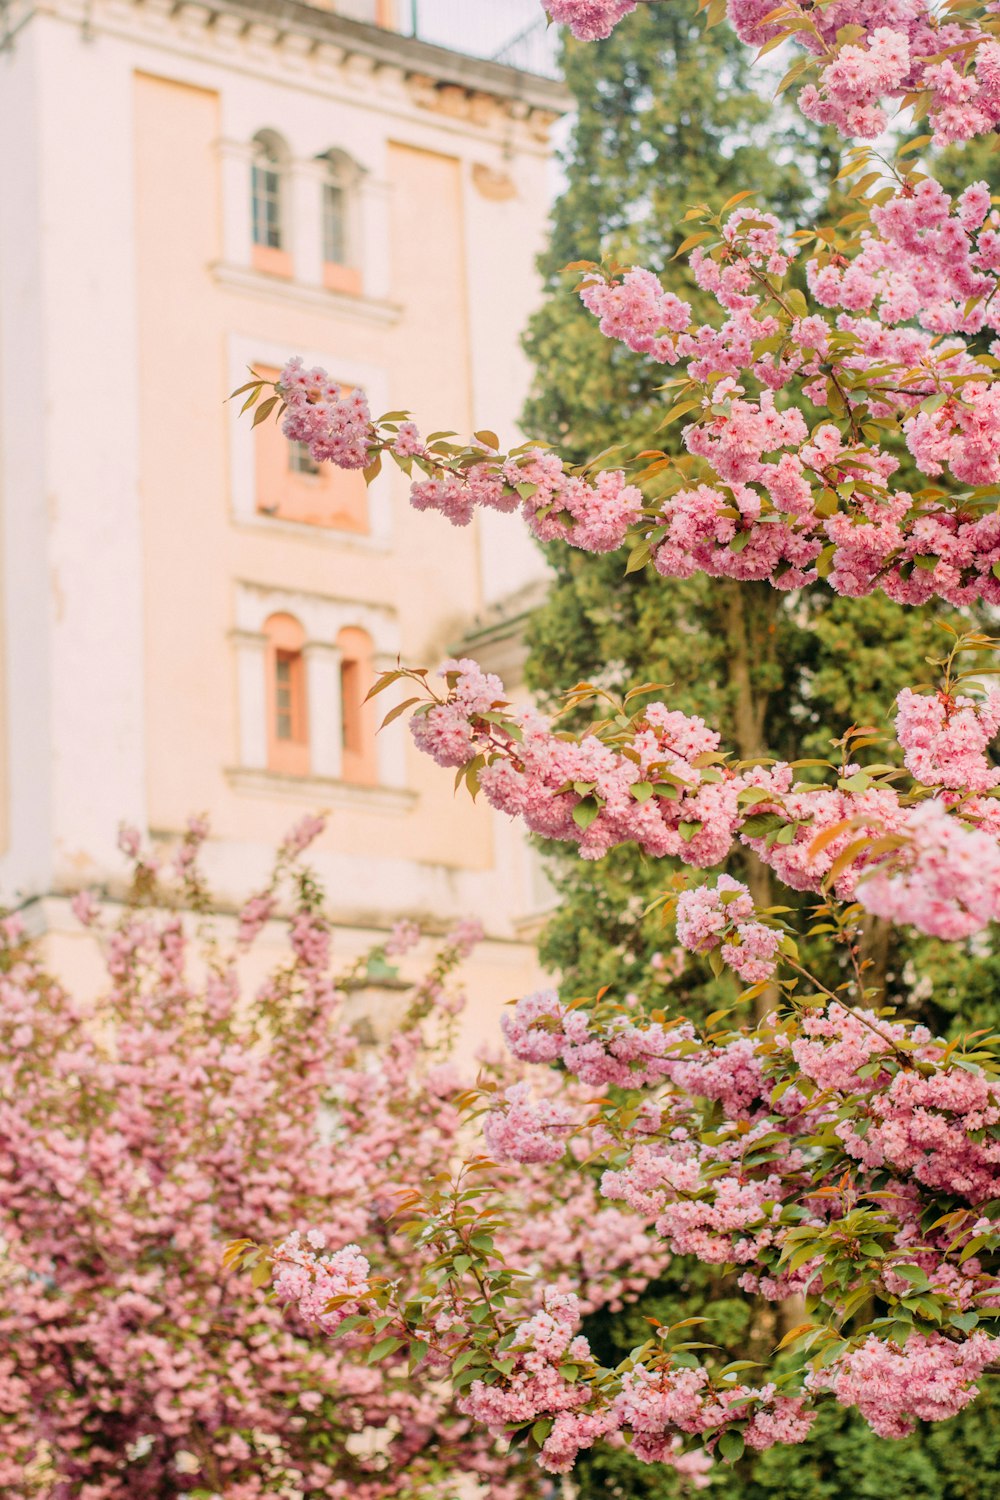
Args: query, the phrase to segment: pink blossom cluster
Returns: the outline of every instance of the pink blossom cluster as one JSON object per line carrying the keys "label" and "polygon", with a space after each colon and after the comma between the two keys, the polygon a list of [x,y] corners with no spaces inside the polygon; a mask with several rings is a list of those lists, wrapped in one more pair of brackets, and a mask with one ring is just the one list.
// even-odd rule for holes
{"label": "pink blossom cluster", "polygon": [[438,510],[456,525],[467,525],[480,506],[506,512],[519,508],[531,532],[541,540],[563,539],[582,550],[600,553],[620,548],[630,527],[636,523],[642,508],[642,493],[636,486],[628,484],[622,471],[606,470],[599,473],[593,482],[568,472],[562,460],[552,453],[534,448],[519,456],[502,460],[500,456],[462,469],[445,468],[411,485],[410,502],[417,510]]}
{"label": "pink blossom cluster", "polygon": [[585,1364],[592,1362],[587,1339],[578,1334],[579,1308],[574,1295],[547,1291],[543,1294],[542,1307],[516,1329],[512,1346],[517,1355],[517,1369],[502,1383],[489,1386],[475,1381],[461,1404],[467,1413],[488,1425],[499,1427],[574,1408],[586,1403],[587,1386],[571,1384],[560,1372],[559,1366],[564,1363]]}
{"label": "pink blossom cluster", "polygon": [[[722,862],[739,838],[793,890],[819,891],[833,874],[833,890],[842,899],[857,899],[870,911],[941,937],[966,937],[1000,916],[1000,804],[979,796],[954,809],[934,797],[913,804],[888,782],[865,778],[859,765],[848,766],[835,786],[796,782],[794,769],[782,763],[734,772],[719,753],[720,737],[699,718],[682,715],[660,703],[648,704],[623,745],[589,734],[577,739],[554,731],[535,711],[512,712],[499,679],[465,659],[444,664],[448,695],[411,721],[416,745],[446,767],[464,767],[479,758],[478,780],[490,804],[545,837],[574,843],[583,858],[598,859],[618,844],[632,842],[654,857],[668,856],[702,869]],[[727,932],[725,960],[740,973],[769,974],[779,944],[762,924],[749,922],[747,934]],[[918,734],[910,698],[902,699],[903,734]],[[699,913],[710,897],[693,893],[681,907]],[[977,721],[979,734],[987,734],[993,708]]]}
{"label": "pink blossom cluster", "polygon": [[660,1024],[642,1025],[621,1017],[612,1025],[594,1029],[585,1011],[568,1009],[554,990],[544,990],[523,997],[501,1017],[501,1026],[508,1048],[519,1061],[536,1064],[550,1064],[558,1060],[585,1084],[593,1086],[641,1087],[670,1078],[685,1044],[693,1039],[693,1030],[685,1023],[668,1027]]}
{"label": "pink blossom cluster", "polygon": [[674,1368],[660,1374],[641,1367],[625,1375],[617,1404],[622,1421],[634,1432],[633,1451],[641,1461],[670,1463],[675,1432],[690,1434],[722,1431],[730,1422],[750,1417],[744,1432],[745,1443],[758,1452],[779,1442],[798,1443],[806,1439],[816,1414],[805,1410],[803,1399],[779,1396],[774,1385],[757,1388],[736,1384],[727,1389],[714,1388],[705,1368]]}
{"label": "pink blossom cluster", "polygon": [[977,1393],[976,1382],[988,1365],[1000,1362],[1000,1340],[978,1332],[959,1344],[938,1335],[913,1334],[901,1348],[872,1335],[825,1370],[808,1377],[814,1389],[831,1389],[842,1405],[855,1405],[875,1432],[886,1438],[903,1438],[913,1431],[916,1421],[941,1421],[954,1416],[974,1399]]}
{"label": "pink blossom cluster", "polygon": [[[292,1304],[305,1322],[315,1324],[325,1333],[332,1333],[346,1317],[357,1312],[361,1301],[369,1292],[370,1265],[356,1244],[349,1244],[334,1252],[323,1253],[324,1237],[319,1231],[309,1231],[305,1238],[296,1230],[275,1248],[273,1259],[273,1288],[278,1301],[284,1305]],[[339,1305],[332,1309],[327,1306],[335,1298]]]}
{"label": "pink blossom cluster", "polygon": [[923,1027],[906,1028],[901,1024],[878,1019],[871,1012],[857,1011],[835,1002],[824,1010],[810,1011],[803,1016],[799,1033],[790,1045],[792,1057],[803,1075],[814,1082],[820,1089],[849,1092],[858,1086],[862,1068],[866,1068],[874,1060],[891,1058],[893,1049],[908,1039],[919,1049],[918,1055],[932,1060],[933,1050],[927,1050],[931,1040],[929,1032]]}
{"label": "pink blossom cluster", "polygon": [[753,900],[745,885],[724,874],[719,876],[714,888],[707,884],[682,893],[677,902],[677,933],[680,944],[691,952],[706,953],[719,948],[723,961],[749,985],[771,978],[776,966],[775,957],[780,945],[781,933],[757,920]]}
{"label": "pink blossom cluster", "polygon": [[282,428],[287,439],[305,444],[315,462],[330,462],[343,469],[359,469],[367,466],[372,435],[371,414],[365,394],[359,387],[347,392],[321,368],[305,369],[302,359],[294,358],[285,365],[279,377],[278,388],[287,406]]}
{"label": "pink blossom cluster", "polygon": [[[715,251],[696,244],[690,256],[695,279],[723,308],[722,324],[690,325],[690,308],[642,267],[618,277],[588,270],[580,294],[607,334],[661,362],[684,363],[689,383],[677,410],[694,413],[682,432],[686,449],[700,464],[694,483],[682,465],[655,510],[622,471],[571,472],[556,454],[534,447],[501,454],[487,433],[463,450],[441,439],[427,447],[411,422],[366,428],[367,457],[388,453],[411,475],[411,501],[417,509],[437,509],[455,524],[467,525],[479,507],[519,512],[535,536],[602,553],[644,536],[654,565],[667,578],[698,572],[798,589],[823,575],[839,593],[855,597],[881,589],[899,603],[921,604],[937,596],[957,606],[983,601],[1000,605],[1000,519],[995,512],[943,496],[926,499],[894,486],[900,459],[865,424],[881,420],[901,422],[911,457],[924,474],[978,487],[1000,483],[1000,404],[993,370],[964,340],[1000,323],[1000,302],[990,294],[1000,265],[1000,221],[985,183],[973,183],[955,202],[930,178],[903,184],[889,200],[877,204],[852,256],[825,247],[805,268],[813,305],[804,312],[788,303],[782,283],[796,251],[775,217],[741,204],[725,219]],[[326,375],[299,371],[314,382],[296,397],[308,409]],[[827,419],[809,425],[807,400]],[[775,398],[791,387],[797,389],[792,405]]]}
{"label": "pink blossom cluster", "polygon": [[[709,324],[660,337],[647,351],[660,361],[685,361],[692,382],[715,382],[711,390],[691,392],[685,404],[701,410],[683,431],[686,447],[712,467],[704,483],[676,487],[646,528],[654,564],[663,575],[686,577],[697,571],[743,579],[767,579],[782,589],[801,587],[823,573],[838,592],[857,596],[880,588],[901,603],[922,603],[936,595],[956,604],[1000,600],[1000,524],[994,514],[979,515],[942,501],[917,503],[909,492],[890,487],[899,460],[859,430],[867,418],[900,417],[912,457],[931,478],[948,471],[967,485],[989,484],[1000,478],[1000,412],[991,372],[959,339],[941,339],[941,334],[972,334],[1000,319],[990,292],[1000,263],[998,225],[986,184],[972,184],[956,203],[928,178],[875,208],[854,260],[827,254],[809,261],[806,274],[818,311],[793,317],[778,355],[759,349],[779,333],[782,293],[774,288],[794,251],[780,241],[777,220],[740,206],[724,224],[722,260],[696,246],[690,259],[697,279],[729,314],[719,329]],[[602,329],[637,349],[650,339],[645,305],[656,306],[658,282],[650,273],[629,271],[622,282],[588,273],[580,292],[588,306],[611,308]],[[773,394],[795,381],[821,410],[836,399],[851,406],[852,430],[846,437],[832,420],[810,430],[798,405],[778,411]],[[878,371],[870,392],[858,379],[868,370]],[[744,388],[748,377],[764,388],[754,397]],[[634,281],[643,288],[643,300],[625,294]],[[823,308],[842,309],[832,323]],[[893,326],[913,318],[920,328]]]}
{"label": "pink blossom cluster", "polygon": [[385,954],[390,957],[398,957],[403,956],[417,945],[420,939],[420,929],[417,924],[409,920],[404,919],[396,922],[391,930],[389,937],[383,945]]}
{"label": "pink blossom cluster", "polygon": [[707,1435],[714,1439],[735,1421],[746,1422],[745,1439],[752,1448],[764,1449],[780,1442],[802,1442],[815,1419],[801,1398],[779,1397],[773,1384],[758,1388],[734,1384],[714,1386],[706,1369],[669,1368],[655,1373],[641,1366],[625,1374],[612,1398],[596,1398],[587,1384],[576,1379],[580,1367],[594,1364],[588,1341],[577,1332],[580,1310],[575,1297],[547,1292],[542,1309],[514,1330],[510,1348],[516,1368],[499,1384],[474,1381],[461,1404],[468,1415],[499,1432],[509,1424],[552,1418],[551,1429],[542,1444],[539,1462],[550,1473],[568,1473],[581,1451],[592,1447],[596,1440],[626,1431],[632,1435],[632,1451],[642,1462],[667,1464],[692,1479],[697,1489],[704,1486],[709,1465],[705,1453],[685,1452],[681,1445],[685,1437]]}
{"label": "pink blossom cluster", "polygon": [[906,841],[900,853],[875,866],[858,885],[857,895],[868,911],[889,921],[912,924],[920,930],[949,941],[967,938],[1000,916],[1000,849],[995,822],[991,829],[972,827],[950,815],[943,803],[933,799],[911,809],[906,818]]}
{"label": "pink blossom cluster", "polygon": [[[691,1029],[568,1006],[552,992],[524,997],[504,1020],[505,1039],[518,1059],[547,1065],[557,1061],[588,1084],[658,1088],[658,1093],[623,1132],[609,1132],[604,1143],[615,1160],[600,1182],[603,1195],[650,1219],[670,1250],[709,1263],[743,1265],[742,1286],[778,1301],[796,1292],[818,1293],[819,1254],[790,1273],[783,1265],[803,1222],[818,1231],[840,1213],[845,1182],[852,1181],[846,1208],[891,1173],[892,1191],[880,1195],[895,1217],[895,1253],[958,1309],[973,1307],[1000,1295],[995,1277],[963,1249],[968,1234],[982,1234],[996,1248],[1000,1234],[973,1206],[1000,1196],[1000,1089],[985,1073],[956,1062],[930,1032],[835,1002],[786,1023],[709,1046],[694,1041]],[[975,1396],[975,1383],[987,1365],[1000,1363],[1000,1341],[975,1331],[965,1340],[911,1338],[904,1351],[872,1333],[805,1382],[813,1394],[828,1389],[844,1404],[857,1406],[879,1434],[900,1437],[916,1419],[937,1420],[952,1415]],[[633,1376],[641,1388],[664,1396],[650,1434],[662,1439],[697,1430],[705,1411],[691,1402],[706,1383],[673,1368],[662,1379],[641,1366]],[[772,1417],[779,1441],[799,1441],[811,1417],[798,1400]],[[951,1215],[927,1228],[938,1202],[970,1204],[964,1232],[955,1237]],[[842,1185],[817,1197],[817,1145],[832,1138],[840,1144],[827,1153],[828,1180]],[[884,1287],[899,1298],[912,1293],[912,1281],[895,1273],[890,1257],[879,1270]],[[627,1037],[626,1055],[645,1059],[634,1073],[620,1066],[616,1052]],[[646,1429],[631,1410],[623,1419],[637,1440]],[[636,1455],[657,1462],[666,1454],[639,1442]],[[566,1420],[560,1450],[570,1452],[574,1424]],[[717,1428],[722,1418],[714,1411],[705,1424]],[[586,1426],[583,1447],[594,1439]]]}
{"label": "pink blossom cluster", "polygon": [[[987,1202],[1000,1194],[1000,1144],[995,1133],[1000,1121],[1000,1091],[981,1074],[955,1070],[924,1075],[904,1069],[882,1090],[874,1094],[863,1118],[867,1122],[862,1134],[861,1121],[846,1121],[837,1128],[849,1154],[870,1169],[888,1166],[933,1189],[956,1195],[972,1203]],[[977,1138],[986,1131],[986,1140]]]}
{"label": "pink blossom cluster", "polygon": [[581,286],[580,295],[585,306],[600,319],[600,331],[607,337],[620,340],[635,352],[646,354],[660,362],[675,362],[676,341],[668,337],[669,332],[677,333],[688,329],[692,308],[672,293],[664,291],[657,276],[643,268],[632,268],[618,282],[597,278],[589,279]]}
{"label": "pink blossom cluster", "polygon": [[542,0],[543,6],[555,23],[567,25],[574,36],[585,41],[606,39],[620,20],[636,8],[637,0]]}
{"label": "pink blossom cluster", "polygon": [[416,510],[440,510],[454,525],[467,526],[480,506],[508,513],[520,507],[528,526],[540,540],[562,539],[591,552],[616,550],[638,518],[643,504],[641,490],[629,484],[621,471],[603,470],[592,480],[569,471],[556,455],[531,446],[505,458],[477,440],[471,455],[482,454],[481,462],[457,462],[445,443],[427,448],[413,422],[387,423],[384,430],[373,426],[366,398],[359,389],[342,396],[336,383],[321,369],[304,371],[301,360],[291,360],[280,375],[277,388],[289,407],[282,426],[287,437],[306,443],[314,460],[346,468],[366,467],[386,451],[410,472],[415,462],[423,476],[411,481],[410,500]]}
{"label": "pink blossom cluster", "polygon": [[[824,7],[791,4],[775,19],[777,8],[762,0],[729,0],[729,15],[739,36],[754,48],[785,31],[819,57],[819,82],[806,84],[799,92],[799,106],[809,118],[835,126],[843,135],[873,138],[884,130],[889,120],[882,101],[924,92],[937,144],[965,140],[991,131],[1000,120],[1000,46],[980,22],[992,8],[988,3],[961,11],[938,6],[934,0],[840,0]],[[810,24],[794,32],[784,23],[803,18]],[[861,35],[837,35],[845,28],[861,27]]]}
{"label": "pink blossom cluster", "polygon": [[489,1152],[499,1161],[536,1162],[550,1162],[558,1160],[565,1150],[567,1127],[574,1123],[574,1112],[563,1103],[547,1099],[533,1100],[530,1084],[522,1081],[509,1087],[504,1094],[502,1107],[489,1113],[484,1124],[484,1135]]}
{"label": "pink blossom cluster", "polygon": [[[813,257],[807,264],[808,289],[822,307],[843,309],[840,330],[872,335],[850,315],[875,311],[879,321],[886,329],[914,318],[925,332],[941,335],[974,333],[998,326],[998,315],[990,300],[998,263],[998,221],[987,182],[972,182],[955,201],[933,178],[926,177],[895,192],[888,200],[870,207],[870,226],[862,229],[857,254],[845,264],[843,257]],[[930,347],[909,337],[888,341],[884,347],[902,357]],[[973,365],[958,365],[955,372],[984,373]],[[948,345],[957,353],[959,344]]]}
{"label": "pink blossom cluster", "polygon": [[954,696],[941,692],[928,695],[905,689],[898,694],[895,727],[897,739],[904,752],[905,765],[915,780],[923,785],[981,793],[1000,785],[1000,768],[989,760],[987,750],[1000,731],[1000,691],[993,689],[979,701],[963,695]]}

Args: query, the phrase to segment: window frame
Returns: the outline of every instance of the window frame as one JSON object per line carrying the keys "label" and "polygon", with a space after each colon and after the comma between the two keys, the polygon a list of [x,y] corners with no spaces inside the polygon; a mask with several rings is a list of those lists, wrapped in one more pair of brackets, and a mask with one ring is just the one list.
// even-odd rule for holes
{"label": "window frame", "polygon": [[360,626],[349,625],[341,628],[336,641],[340,656],[341,735],[341,777],[345,782],[362,786],[376,786],[379,779],[376,746],[376,728],[374,704],[366,698],[375,677],[375,644],[369,632]]}
{"label": "window frame", "polygon": [[[267,721],[267,764],[269,770],[285,775],[308,776],[311,768],[305,647],[306,635],[304,628],[294,616],[281,612],[270,615],[264,622],[264,632],[267,642],[265,657],[265,709]],[[288,718],[288,734],[281,733],[281,719]],[[285,665],[288,670],[284,682],[280,670]],[[287,690],[287,704],[282,704],[281,695]]]}
{"label": "window frame", "polygon": [[[324,285],[328,290],[360,296],[363,289],[359,240],[359,210],[358,191],[363,169],[345,152],[337,148],[331,148],[317,158],[324,169],[321,191],[321,249]],[[329,235],[328,204],[333,193],[339,194],[341,205],[340,244],[335,246]],[[340,255],[332,254],[333,249],[339,249]]]}
{"label": "window frame", "polygon": [[272,131],[264,130],[254,136],[250,175],[251,255],[254,268],[270,274],[290,276],[292,269],[289,241],[288,149],[280,137]]}

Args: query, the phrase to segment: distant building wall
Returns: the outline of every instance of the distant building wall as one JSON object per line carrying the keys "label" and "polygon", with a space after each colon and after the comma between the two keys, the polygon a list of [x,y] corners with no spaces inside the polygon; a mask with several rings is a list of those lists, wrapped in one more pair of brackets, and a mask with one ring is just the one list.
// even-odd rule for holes
{"label": "distant building wall", "polygon": [[[291,820],[322,807],[332,816],[315,855],[347,948],[404,914],[442,922],[470,912],[485,921],[493,946],[483,968],[484,998],[535,974],[528,933],[539,909],[536,859],[514,827],[452,793],[451,778],[414,752],[402,721],[368,743],[372,715],[357,702],[359,676],[404,661],[431,667],[483,617],[541,574],[538,556],[513,519],[493,516],[464,530],[410,510],[403,476],[386,473],[364,494],[353,480],[317,477],[276,431],[255,431],[224,398],[253,367],[275,369],[296,352],[370,394],[374,412],[408,406],[425,426],[496,429],[514,437],[528,372],[516,337],[538,295],[534,263],[546,225],[550,128],[563,103],[558,85],[391,34],[355,5],[346,17],[289,0],[209,0],[177,10],[153,0],[51,0],[44,10],[7,8],[14,34],[0,61],[0,536],[4,721],[0,760],[0,897],[27,905],[38,925],[70,932],[65,895],[84,885],[115,891],[123,870],[114,842],[120,817],[168,840],[194,811],[211,817],[210,868],[227,905],[251,890]],[[280,178],[280,214],[252,180],[254,163]]]}

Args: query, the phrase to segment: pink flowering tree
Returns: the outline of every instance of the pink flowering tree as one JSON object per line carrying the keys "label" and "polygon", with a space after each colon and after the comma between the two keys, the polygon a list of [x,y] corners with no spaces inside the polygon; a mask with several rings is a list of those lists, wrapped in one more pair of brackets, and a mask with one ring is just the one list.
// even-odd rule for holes
{"label": "pink flowering tree", "polygon": [[[939,1038],[888,1009],[865,954],[864,927],[877,917],[953,943],[980,938],[1000,915],[999,693],[990,686],[995,640],[950,626],[949,648],[887,708],[895,752],[879,755],[886,728],[846,724],[825,760],[740,759],[709,724],[678,712],[648,684],[619,701],[588,683],[566,686],[574,724],[590,704],[594,721],[582,732],[510,704],[501,681],[467,660],[385,674],[377,690],[406,688],[415,744],[501,812],[593,861],[624,842],[691,871],[657,902],[679,945],[730,977],[732,1001],[697,1027],[678,1010],[639,1015],[614,991],[569,1003],[548,991],[519,999],[503,1024],[508,1051],[531,1073],[505,1089],[486,1076],[469,1102],[482,1114],[490,1158],[534,1171],[579,1161],[579,1185],[649,1221],[664,1250],[737,1271],[743,1289],[782,1306],[785,1327],[766,1369],[715,1359],[710,1328],[659,1327],[616,1368],[603,1368],[580,1332],[581,1308],[570,1286],[528,1301],[493,1239],[458,1235],[440,1195],[415,1192],[400,1214],[415,1242],[438,1244],[442,1261],[416,1295],[358,1261],[350,1291],[327,1297],[331,1260],[294,1244],[295,1285],[285,1278],[286,1244],[267,1251],[279,1300],[348,1331],[450,1368],[461,1411],[560,1474],[597,1441],[628,1443],[637,1459],[674,1466],[701,1484],[705,1462],[804,1439],[822,1400],[853,1407],[885,1439],[961,1411],[1000,1367],[1000,1062],[996,1037]],[[481,506],[516,513],[538,539],[623,556],[624,569],[651,568],[666,581],[697,574],[920,604],[939,599],[958,609],[1000,604],[1000,311],[1000,218],[986,183],[972,182],[954,199],[923,168],[920,151],[992,132],[1000,123],[1000,16],[995,5],[914,0],[687,0],[764,53],[788,43],[791,65],[781,83],[810,118],[856,138],[840,175],[849,197],[820,225],[793,227],[754,209],[752,184],[724,204],[689,207],[678,252],[719,311],[702,325],[665,278],[644,267],[576,263],[579,295],[605,335],[664,368],[664,423],[682,423],[682,452],[610,450],[577,467],[533,442],[505,448],[495,432],[424,437],[402,411],[373,420],[365,398],[292,360],[269,395],[256,376],[243,390],[259,421],[272,412],[319,459],[374,475],[389,461],[409,475],[411,503],[465,526]],[[716,871],[739,845],[771,881],[812,901],[809,939],[829,949],[821,978],[810,969],[779,905],[755,903],[751,886]],[[547,0],[552,18],[589,40],[627,22],[637,0]],[[896,154],[872,146],[897,109],[928,120],[929,131]]]}
{"label": "pink flowering tree", "polygon": [[[445,1058],[461,995],[450,978],[479,936],[468,922],[443,937],[421,980],[405,986],[393,964],[421,935],[406,923],[335,980],[321,892],[301,856],[323,823],[306,818],[281,849],[273,880],[248,902],[228,943],[207,927],[208,898],[196,858],[206,828],[195,821],[169,864],[160,867],[127,829],[121,843],[133,866],[132,899],[116,913],[81,895],[76,909],[103,947],[107,984],[93,1002],[81,1003],[49,976],[16,915],[0,921],[0,1488],[12,1500],[129,1500],[182,1495],[252,1497],[452,1497],[459,1473],[507,1500],[540,1495],[541,1475],[462,1414],[438,1370],[390,1336],[374,1365],[360,1340],[329,1340],[338,1318],[322,1310],[329,1297],[359,1294],[374,1271],[415,1292],[438,1258],[432,1240],[415,1249],[394,1216],[401,1200],[430,1181],[459,1150],[461,1079]],[[579,1190],[575,1166],[555,1192],[550,1166],[518,1171],[516,1199],[509,1198],[510,1168],[468,1173],[461,1188],[440,1187],[441,1212],[482,1246],[491,1235],[508,1258],[550,1285],[582,1285],[589,1306],[618,1305],[661,1267],[665,1252],[643,1216]],[[277,1285],[301,1304],[300,1317],[250,1300],[232,1273],[219,1278],[225,1244],[252,1234],[285,1239]],[[358,992],[388,979],[399,1022],[385,1044],[362,1046]],[[244,968],[267,923],[267,941],[288,926],[263,982],[248,988]],[[300,1284],[300,1262],[318,1256],[324,1243],[336,1247],[310,1299]],[[497,1088],[518,1089],[516,1069],[496,1064],[487,1071]]]}

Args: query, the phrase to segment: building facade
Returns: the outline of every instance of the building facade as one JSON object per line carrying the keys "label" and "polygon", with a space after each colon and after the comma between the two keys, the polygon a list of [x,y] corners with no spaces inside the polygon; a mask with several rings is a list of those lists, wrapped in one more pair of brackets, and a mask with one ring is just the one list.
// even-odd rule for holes
{"label": "building facade", "polygon": [[480,621],[505,617],[505,600],[537,585],[541,564],[512,519],[492,515],[463,530],[410,510],[402,477],[384,473],[367,492],[358,476],[318,471],[271,423],[254,428],[225,397],[254,370],[274,371],[293,353],[368,391],[374,413],[407,406],[425,428],[514,430],[528,375],[516,338],[537,296],[534,265],[548,214],[550,133],[564,100],[554,81],[409,36],[392,0],[347,0],[331,9],[282,0],[11,0],[0,9],[0,496],[3,604],[0,763],[0,896],[74,953],[68,897],[82,886],[115,891],[124,871],[115,838],[122,819],[166,841],[201,811],[211,818],[210,870],[225,903],[237,904],[259,881],[282,834],[303,812],[330,810],[316,858],[348,954],[402,915],[441,922],[476,914],[488,929],[475,980],[485,1003],[507,998],[535,976],[528,931],[541,901],[536,863],[519,834],[484,808],[453,797],[452,779],[418,757],[401,723],[377,735],[374,709],[362,701],[375,671],[396,663],[434,666]]}

